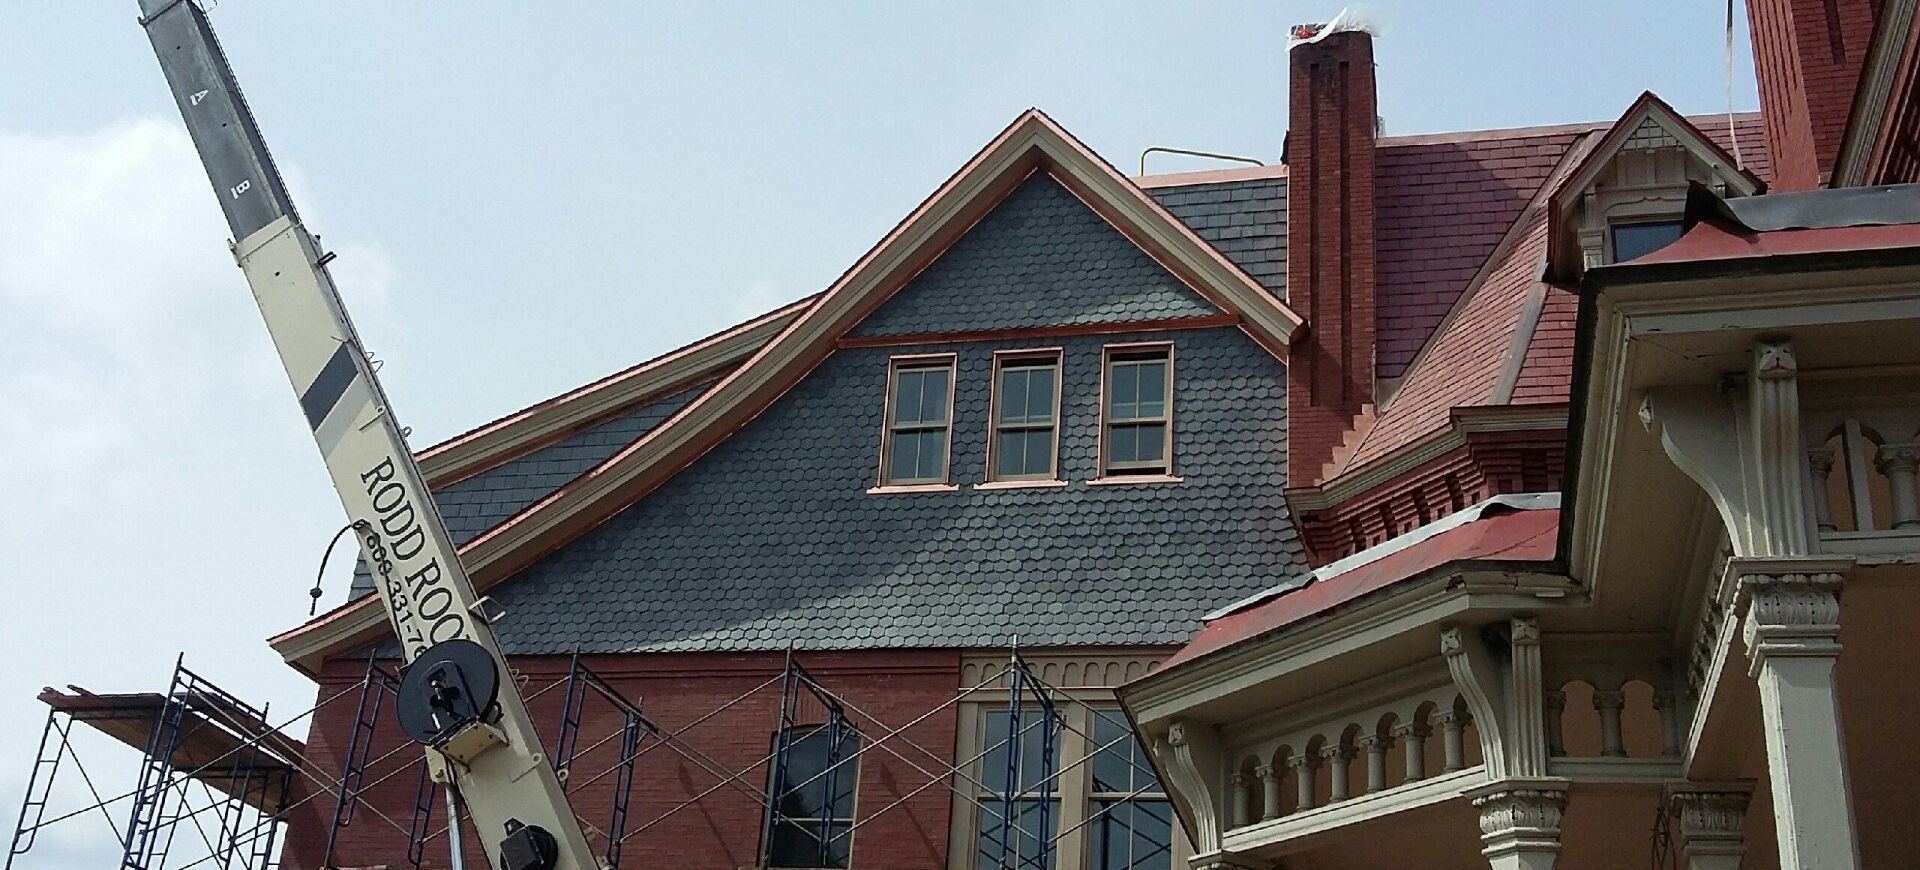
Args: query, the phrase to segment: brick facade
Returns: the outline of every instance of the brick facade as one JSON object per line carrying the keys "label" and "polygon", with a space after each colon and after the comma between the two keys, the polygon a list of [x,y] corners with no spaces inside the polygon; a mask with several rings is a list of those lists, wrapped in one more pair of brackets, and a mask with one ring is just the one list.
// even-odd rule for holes
{"label": "brick facade", "polygon": [[[668,732],[688,728],[672,743],[644,742],[635,775],[622,866],[722,870],[755,866],[760,848],[763,805],[743,790],[722,786],[688,806],[673,810],[716,785],[722,778],[674,747],[699,751],[754,791],[767,788],[769,754],[780,715],[781,689],[777,682],[728,707],[728,703],[783,673],[783,653],[594,655],[589,665],[629,698],[639,700],[647,717]],[[870,743],[889,730],[913,724],[884,745],[900,754],[870,749],[860,757],[852,852],[854,866],[900,870],[945,868],[952,794],[937,773],[953,763],[958,711],[949,703],[958,693],[961,658],[958,651],[812,652],[799,660],[824,686],[866,714],[852,716]],[[372,759],[398,748],[391,759],[370,768],[365,781],[370,784],[397,770],[401,773],[370,789],[350,825],[340,830],[332,867],[406,866],[406,836],[377,816],[374,807],[404,828],[415,800],[420,752],[405,742],[391,714],[391,698],[377,720]],[[352,733],[364,661],[333,660],[319,679],[319,699],[346,692],[321,708],[311,732],[308,759],[316,769],[337,777]],[[285,854],[285,870],[320,869],[336,802],[324,796],[302,805],[291,820]],[[617,730],[620,719],[610,707],[596,699],[587,703],[572,780],[578,784],[607,768],[618,754],[613,742],[588,751],[586,747]],[[540,656],[512,660],[528,695],[566,677],[568,657]],[[607,824],[612,778],[603,778],[573,795],[574,810],[592,826]],[[564,685],[541,694],[529,706],[551,751],[562,713]],[[428,843],[425,867],[446,867],[448,847],[443,836]],[[488,866],[470,835],[468,866]],[[433,830],[445,824],[444,801],[435,807]],[[605,839],[591,834],[588,840],[598,851]],[[943,782],[907,796],[936,778]],[[931,757],[900,738],[938,755]]]}

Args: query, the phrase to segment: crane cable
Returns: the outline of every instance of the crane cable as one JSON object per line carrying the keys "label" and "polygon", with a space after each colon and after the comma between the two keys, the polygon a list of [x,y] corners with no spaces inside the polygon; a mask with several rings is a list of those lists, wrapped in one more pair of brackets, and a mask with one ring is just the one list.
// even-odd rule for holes
{"label": "crane cable", "polygon": [[310,601],[309,617],[317,615],[317,606],[320,599],[324,594],[323,587],[324,574],[332,552],[343,537],[360,523],[356,520],[344,526],[335,534],[326,548],[320,561],[314,585],[309,591]]}

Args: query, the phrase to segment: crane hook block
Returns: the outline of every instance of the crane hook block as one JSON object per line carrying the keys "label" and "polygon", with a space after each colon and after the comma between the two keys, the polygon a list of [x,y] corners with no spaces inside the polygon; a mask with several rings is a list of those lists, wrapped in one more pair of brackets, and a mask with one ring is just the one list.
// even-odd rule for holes
{"label": "crane hook block", "polygon": [[451,639],[436,644],[423,651],[407,668],[398,691],[397,714],[404,732],[415,741],[431,746],[442,746],[473,725],[484,725],[497,700],[500,684],[499,668],[493,656],[481,644],[465,639]]}
{"label": "crane hook block", "polygon": [[521,824],[517,819],[509,819],[505,824],[507,835],[500,843],[500,851],[503,870],[553,870],[558,860],[558,844],[555,837],[543,828]]}

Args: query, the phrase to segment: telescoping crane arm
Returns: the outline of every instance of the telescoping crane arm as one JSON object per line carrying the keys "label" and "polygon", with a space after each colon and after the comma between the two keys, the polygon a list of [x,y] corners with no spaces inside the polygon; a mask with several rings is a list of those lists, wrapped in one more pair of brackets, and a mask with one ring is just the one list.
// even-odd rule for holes
{"label": "telescoping crane arm", "polygon": [[425,745],[435,776],[465,801],[492,865],[507,870],[597,870],[595,861],[511,679],[483,609],[330,277],[317,243],[300,221],[202,10],[191,0],[140,0],[146,31],[232,231],[234,255],[248,282],[357,536],[409,667],[397,706],[406,732]]}

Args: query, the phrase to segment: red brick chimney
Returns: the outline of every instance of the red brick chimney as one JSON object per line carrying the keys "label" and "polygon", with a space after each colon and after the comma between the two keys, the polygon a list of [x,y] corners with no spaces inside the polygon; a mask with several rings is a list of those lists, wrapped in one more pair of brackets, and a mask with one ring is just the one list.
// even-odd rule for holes
{"label": "red brick chimney", "polygon": [[1323,482],[1323,471],[1342,447],[1358,416],[1371,412],[1375,383],[1376,302],[1375,169],[1376,96],[1371,34],[1348,29],[1290,49],[1289,118],[1286,151],[1289,178],[1287,291],[1290,304],[1307,319],[1306,338],[1291,345],[1288,368],[1289,486],[1308,486]]}
{"label": "red brick chimney", "polygon": [[1807,190],[1822,186],[1830,174],[1844,133],[1875,19],[1875,0],[1747,0],[1758,82],[1772,169],[1770,188],[1775,191]]}

